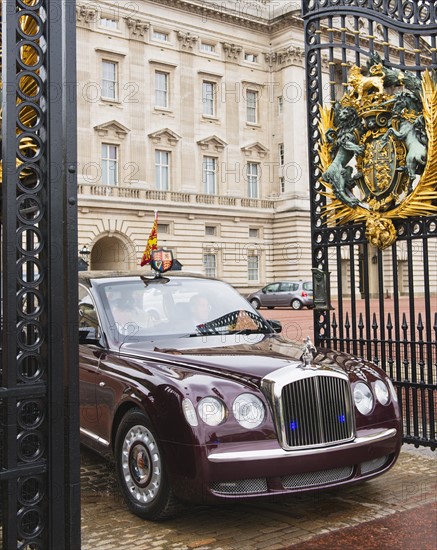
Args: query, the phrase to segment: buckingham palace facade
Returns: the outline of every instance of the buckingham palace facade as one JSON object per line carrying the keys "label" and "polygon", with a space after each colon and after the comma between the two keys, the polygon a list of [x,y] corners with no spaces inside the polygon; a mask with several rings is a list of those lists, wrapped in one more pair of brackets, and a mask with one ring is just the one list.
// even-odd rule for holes
{"label": "buckingham palace facade", "polygon": [[79,248],[90,253],[86,259],[91,269],[137,268],[154,220],[154,211],[158,211],[158,245],[172,250],[184,269],[222,277],[240,288],[258,287],[268,280],[311,278],[310,228],[304,78],[303,24],[299,2],[221,2],[173,0],[160,1],[147,0],[134,2],[86,2],[77,5],[77,60],[79,192]]}
{"label": "buckingham palace facade", "polygon": [[[138,267],[157,211],[158,215],[158,245],[172,251],[185,270],[223,278],[245,293],[270,281],[311,279],[311,245],[305,74],[304,29],[300,1],[266,0],[235,1],[189,0],[138,0],[113,2],[106,1],[78,2],[76,13],[77,47],[79,250],[84,251],[88,269],[133,269]],[[345,256],[342,261],[343,293],[360,292],[348,283],[349,260]],[[399,292],[408,286],[402,251],[398,254]],[[320,69],[326,75],[329,71],[328,59]],[[375,29],[375,41],[385,42]]]}

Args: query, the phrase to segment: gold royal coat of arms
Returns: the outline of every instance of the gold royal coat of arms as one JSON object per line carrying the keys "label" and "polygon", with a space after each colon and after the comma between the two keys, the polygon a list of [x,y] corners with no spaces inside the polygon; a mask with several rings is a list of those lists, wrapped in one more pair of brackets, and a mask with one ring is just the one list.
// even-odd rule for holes
{"label": "gold royal coat of arms", "polygon": [[371,244],[383,249],[391,245],[396,239],[396,231],[391,219],[428,215],[437,212],[437,90],[436,79],[426,70],[420,79],[411,73],[384,67],[378,55],[374,53],[369,60],[365,76],[357,65],[350,67],[346,91],[342,98],[333,105],[321,107],[320,128],[322,137],[319,146],[321,181],[325,188],[324,194],[329,199],[323,211],[330,225],[366,221],[366,237]]}

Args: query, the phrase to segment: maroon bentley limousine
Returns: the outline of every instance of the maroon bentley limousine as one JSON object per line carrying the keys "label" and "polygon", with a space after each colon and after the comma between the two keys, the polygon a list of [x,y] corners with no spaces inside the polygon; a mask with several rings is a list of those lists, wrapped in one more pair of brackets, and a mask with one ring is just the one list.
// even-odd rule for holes
{"label": "maroon bentley limousine", "polygon": [[388,470],[396,462],[401,444],[400,420],[395,391],[389,378],[373,364],[340,352],[316,348],[309,342],[292,343],[281,338],[279,323],[267,321],[235,289],[221,281],[176,272],[154,277],[138,273],[80,272],[79,277],[79,300],[81,437],[84,444],[114,458],[120,488],[131,510],[143,518],[158,520],[174,515],[179,499],[195,502],[216,502],[222,499],[255,498],[350,484],[371,478]]}

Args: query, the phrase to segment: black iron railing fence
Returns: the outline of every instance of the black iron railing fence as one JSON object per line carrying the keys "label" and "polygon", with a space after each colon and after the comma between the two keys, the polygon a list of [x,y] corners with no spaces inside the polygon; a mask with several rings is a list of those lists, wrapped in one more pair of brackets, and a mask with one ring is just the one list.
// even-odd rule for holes
{"label": "black iron railing fence", "polygon": [[404,438],[406,442],[435,447],[437,427],[437,395],[436,391],[437,375],[437,312],[434,312],[433,333],[431,339],[427,339],[421,312],[417,316],[417,321],[414,327],[414,340],[406,313],[402,313],[402,321],[400,327],[400,337],[396,337],[392,314],[387,313],[384,338],[381,337],[381,329],[375,312],[372,317],[370,338],[366,337],[366,326],[363,319],[363,314],[359,312],[357,325],[358,337],[352,339],[351,320],[348,312],[346,312],[344,324],[343,337],[339,336],[339,326],[334,312],[332,316],[330,346],[372,361],[379,366],[391,377],[396,387],[403,420]]}
{"label": "black iron railing fence", "polygon": [[[394,74],[398,71],[423,81],[425,71],[437,70],[437,9],[434,1],[411,2],[406,0],[304,0],[302,11],[305,23],[306,87],[307,93],[308,137],[313,261],[314,272],[327,288],[328,300],[320,300],[320,308],[313,313],[316,344],[342,349],[376,362],[392,376],[397,388],[403,416],[405,442],[436,448],[436,405],[437,393],[436,376],[437,246],[437,220],[434,210],[392,218],[396,240],[383,250],[371,244],[366,235],[366,224],[362,221],[342,223],[341,215],[334,211],[329,223],[325,208],[331,204],[322,181],[321,108],[339,101],[348,89],[350,67],[355,64],[367,77],[371,61],[378,57],[383,67]],[[404,308],[401,297],[406,295],[408,302]],[[373,176],[378,183],[378,175],[374,169]],[[335,311],[328,306],[335,301]],[[384,207],[379,214],[385,215]]]}

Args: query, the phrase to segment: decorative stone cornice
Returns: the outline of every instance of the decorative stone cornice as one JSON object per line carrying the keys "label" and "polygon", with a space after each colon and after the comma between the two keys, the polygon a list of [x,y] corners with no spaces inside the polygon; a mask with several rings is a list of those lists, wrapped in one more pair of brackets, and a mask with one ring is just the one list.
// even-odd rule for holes
{"label": "decorative stone cornice", "polygon": [[165,139],[170,146],[175,146],[181,138],[178,134],[168,128],[166,128],[147,134],[154,144],[162,144]]}
{"label": "decorative stone cornice", "polygon": [[198,144],[202,150],[214,150],[214,149],[218,152],[222,152],[227,145],[227,143],[215,135],[213,135],[206,138],[197,141],[197,145]]}
{"label": "decorative stone cornice", "polygon": [[178,9],[186,13],[191,13],[196,16],[200,16],[204,20],[216,20],[223,23],[229,24],[233,24],[268,34],[286,28],[304,28],[304,24],[303,20],[300,16],[300,10],[296,10],[292,8],[292,1],[290,4],[290,11],[270,19],[249,14],[243,2],[237,3],[242,9],[233,9],[227,6],[225,1],[208,4],[202,0],[149,0],[155,3]]}
{"label": "decorative stone cornice", "polygon": [[193,35],[189,32],[184,32],[178,31],[177,33],[177,37],[181,45],[182,50],[183,49],[193,49],[194,46],[198,39],[198,36]]}
{"label": "decorative stone cornice", "polygon": [[130,32],[131,37],[134,38],[140,39],[145,37],[146,33],[150,26],[148,22],[135,18],[129,17],[124,18],[126,25]]}
{"label": "decorative stone cornice", "polygon": [[304,62],[305,56],[304,48],[292,46],[288,47],[283,49],[276,52],[277,56],[277,62],[279,65],[295,63],[293,64],[300,64]]}
{"label": "decorative stone cornice", "polygon": [[277,58],[277,53],[275,52],[269,51],[271,52],[264,52],[264,58],[267,63],[270,66],[268,67],[272,67],[275,62],[276,62]]}
{"label": "decorative stone cornice", "polygon": [[242,46],[237,45],[233,43],[229,43],[225,42],[223,43],[222,44],[224,53],[227,60],[236,61],[238,61],[242,50]]}
{"label": "decorative stone cornice", "polygon": [[264,58],[271,68],[275,63],[278,65],[283,65],[292,64],[303,65],[305,58],[305,53],[304,48],[292,46],[276,51],[264,52]]}
{"label": "decorative stone cornice", "polygon": [[243,147],[241,147],[241,149],[245,155],[245,156],[249,157],[253,155],[254,154],[258,155],[258,157],[263,158],[268,154],[269,150],[259,142],[255,142],[251,144]]}
{"label": "decorative stone cornice", "polygon": [[76,22],[83,24],[88,24],[96,20],[97,10],[93,8],[88,5],[76,5]]}
{"label": "decorative stone cornice", "polygon": [[93,127],[96,132],[97,132],[100,137],[106,137],[110,132],[116,135],[120,139],[124,139],[131,130],[120,123],[114,120],[101,124]]}
{"label": "decorative stone cornice", "polygon": [[202,17],[203,20],[212,19],[227,23],[235,24],[255,29],[259,31],[268,29],[268,21],[252,15],[247,14],[247,10],[233,10],[227,7],[225,1],[209,4],[201,0],[152,0],[153,2],[170,7],[179,9],[187,13],[191,13],[198,16]]}

